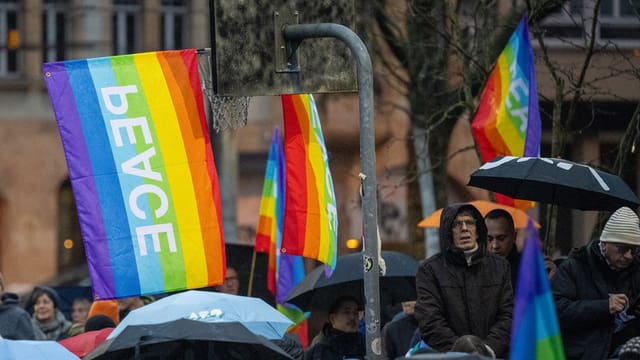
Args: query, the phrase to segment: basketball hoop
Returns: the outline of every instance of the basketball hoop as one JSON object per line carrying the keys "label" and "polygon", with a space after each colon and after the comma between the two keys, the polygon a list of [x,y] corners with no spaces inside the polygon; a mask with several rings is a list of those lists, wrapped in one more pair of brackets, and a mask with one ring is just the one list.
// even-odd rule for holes
{"label": "basketball hoop", "polygon": [[211,110],[211,124],[212,128],[219,132],[229,129],[236,129],[246,126],[248,114],[249,97],[245,96],[223,96],[215,94],[213,83],[211,79],[211,54],[210,49],[198,49],[198,55],[199,69],[203,90],[207,96]]}

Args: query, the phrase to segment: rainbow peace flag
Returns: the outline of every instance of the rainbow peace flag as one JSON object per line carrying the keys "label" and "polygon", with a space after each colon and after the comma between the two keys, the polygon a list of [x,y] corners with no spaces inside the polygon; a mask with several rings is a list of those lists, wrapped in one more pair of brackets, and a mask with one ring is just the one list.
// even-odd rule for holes
{"label": "rainbow peace flag", "polygon": [[282,140],[279,129],[276,127],[273,135],[268,157],[261,201],[255,246],[255,251],[269,253],[267,280],[268,289],[274,294],[278,310],[294,322],[296,326],[306,320],[307,315],[295,306],[284,303],[291,292],[305,276],[303,260],[301,256],[290,255],[281,253],[282,233],[284,215],[285,187],[285,161]]}
{"label": "rainbow peace flag", "polygon": [[563,347],[554,303],[540,246],[540,242],[533,221],[529,219],[526,238],[520,266],[519,275],[515,297],[514,316],[512,326],[510,359],[565,359]]}
{"label": "rainbow peace flag", "polygon": [[483,162],[487,162],[498,156],[539,156],[541,137],[541,123],[538,102],[536,79],[533,54],[529,39],[529,34],[526,14],[510,38],[508,43],[500,55],[482,93],[480,104],[472,123],[472,130],[482,156]]}
{"label": "rainbow peace flag", "polygon": [[[527,15],[525,14],[500,55],[491,73],[483,91],[479,107],[472,122],[472,132],[480,151],[483,163],[487,162],[498,156],[539,156],[541,140],[541,127],[533,53],[530,43],[527,21]],[[515,200],[501,194],[495,193],[496,202],[503,204],[520,208],[533,207],[533,203],[529,201]]]}
{"label": "rainbow peace flag", "polygon": [[329,166],[329,161],[319,118],[314,99],[310,94],[281,95],[284,116],[286,173],[286,200],[281,253],[306,257],[315,259],[326,264],[328,274],[335,268],[337,253],[337,238],[338,220],[335,193]]}
{"label": "rainbow peace flag", "polygon": [[283,218],[285,194],[285,165],[282,141],[279,129],[276,127],[273,135],[268,156],[262,195],[259,213],[259,219],[256,234],[255,251],[269,254],[267,281],[268,289],[276,296],[276,258],[279,254],[279,249],[282,237]]}
{"label": "rainbow peace flag", "polygon": [[188,49],[49,63],[43,65],[44,76],[58,124],[78,211],[95,299],[106,299],[158,293],[220,284],[224,281],[225,255],[218,182],[206,121],[195,49]]}

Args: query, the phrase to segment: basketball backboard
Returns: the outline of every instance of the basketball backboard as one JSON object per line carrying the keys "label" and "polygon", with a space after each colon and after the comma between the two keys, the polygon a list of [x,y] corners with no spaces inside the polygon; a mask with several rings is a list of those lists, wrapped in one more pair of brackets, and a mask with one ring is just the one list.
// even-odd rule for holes
{"label": "basketball backboard", "polygon": [[292,0],[211,0],[212,8],[212,64],[216,81],[214,91],[216,95],[229,96],[249,96],[300,93],[357,92],[355,64],[348,48],[338,40],[328,38],[302,42],[295,53],[297,59],[288,59],[282,35],[282,29],[285,25],[323,23],[334,23],[347,26],[363,38],[364,33],[357,20],[367,18],[362,15],[361,3],[354,0],[322,0],[314,1]]}

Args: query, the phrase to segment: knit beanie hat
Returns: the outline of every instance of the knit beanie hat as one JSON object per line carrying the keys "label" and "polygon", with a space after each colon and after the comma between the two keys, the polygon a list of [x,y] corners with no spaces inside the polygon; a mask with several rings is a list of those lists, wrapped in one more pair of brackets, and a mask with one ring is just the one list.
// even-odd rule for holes
{"label": "knit beanie hat", "polygon": [[625,343],[621,346],[619,353],[619,360],[640,360],[640,337],[635,337],[630,339]]}
{"label": "knit beanie hat", "polygon": [[104,315],[110,318],[117,326],[120,321],[118,303],[114,298],[110,300],[95,300],[92,304],[88,313],[88,319],[96,315]]}
{"label": "knit beanie hat", "polygon": [[605,225],[600,237],[600,241],[605,242],[623,243],[635,246],[640,246],[640,220],[634,211],[627,207],[622,207],[613,213]]}

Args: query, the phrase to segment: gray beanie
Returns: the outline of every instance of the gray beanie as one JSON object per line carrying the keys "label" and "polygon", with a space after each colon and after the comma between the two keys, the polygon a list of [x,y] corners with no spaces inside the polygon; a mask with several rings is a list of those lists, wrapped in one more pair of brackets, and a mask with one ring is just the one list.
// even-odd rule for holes
{"label": "gray beanie", "polygon": [[640,246],[640,220],[634,211],[627,207],[622,207],[613,213],[605,225],[599,240],[605,242],[623,243],[636,246]]}

